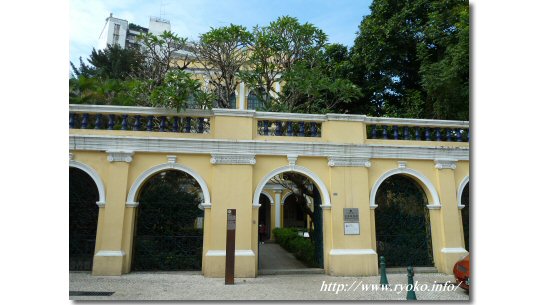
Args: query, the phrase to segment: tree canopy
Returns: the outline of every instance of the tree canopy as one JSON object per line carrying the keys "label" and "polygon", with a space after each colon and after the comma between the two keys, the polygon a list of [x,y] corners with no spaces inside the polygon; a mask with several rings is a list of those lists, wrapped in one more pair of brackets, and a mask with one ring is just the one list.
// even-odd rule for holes
{"label": "tree canopy", "polygon": [[324,113],[330,112],[362,114],[377,116],[469,120],[469,5],[464,0],[373,0],[370,14],[362,20],[353,46],[349,48],[341,44],[330,44],[323,30],[308,22],[302,23],[295,17],[283,16],[264,26],[256,26],[250,31],[242,26],[233,24],[211,29],[193,43],[168,31],[158,35],[143,33],[138,37],[139,47],[123,49],[116,45],[91,53],[86,64],[81,59],[79,68],[72,65],[72,76],[70,82],[70,102],[170,107],[178,110],[189,107],[208,108],[214,107],[229,108],[231,99],[235,98],[238,84],[243,82],[260,103],[260,110],[283,112]]}
{"label": "tree canopy", "polygon": [[467,1],[459,0],[435,1],[419,0],[374,0],[371,6],[371,14],[365,17],[360,25],[358,34],[352,49],[352,56],[355,73],[353,77],[356,84],[363,88],[364,96],[362,102],[373,106],[374,115],[383,116],[468,120],[469,76],[469,9]]}

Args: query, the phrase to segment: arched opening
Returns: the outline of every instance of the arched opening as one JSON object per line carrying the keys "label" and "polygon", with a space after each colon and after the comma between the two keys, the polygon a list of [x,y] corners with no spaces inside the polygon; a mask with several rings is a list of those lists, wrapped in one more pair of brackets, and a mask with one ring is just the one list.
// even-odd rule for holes
{"label": "arched opening", "polygon": [[98,188],[95,182],[89,174],[79,168],[71,167],[69,169],[69,270],[82,271],[91,271],[95,249],[96,236],[99,208],[96,203],[100,198]]}
{"label": "arched opening", "polygon": [[[278,169],[267,175],[258,186],[255,195],[259,197],[255,200],[262,204],[260,208],[263,207],[261,192],[267,185],[281,193],[292,193],[284,198],[283,210],[278,209],[281,200],[276,200],[275,207],[275,227],[272,231],[276,244],[260,246],[259,251],[260,269],[295,269],[311,267],[316,268],[323,268],[323,229],[322,206],[330,206],[328,191],[318,177],[305,168],[295,166],[293,169],[287,167]],[[280,219],[282,212],[283,224],[276,220]],[[307,219],[311,219],[311,226],[307,224]]]}
{"label": "arched opening", "polygon": [[132,269],[138,271],[146,271],[161,270],[165,271],[178,270],[201,270],[203,245],[203,219],[204,213],[201,203],[204,197],[202,189],[196,179],[187,173],[179,170],[169,169],[155,173],[144,180],[138,191],[138,207],[136,213],[136,221],[133,248],[133,256]]}
{"label": "arched opening", "polygon": [[464,206],[461,210],[463,230],[464,234],[465,249],[470,252],[470,232],[469,234],[470,228],[470,209],[469,202],[470,204],[469,193],[469,183],[467,183],[464,188],[460,199],[461,205],[465,205]]}
{"label": "arched opening", "polygon": [[308,205],[309,204],[303,205],[300,201],[301,198],[292,194],[285,198],[283,208],[283,226],[287,228],[297,228],[303,230],[307,230],[308,226],[307,222],[308,216],[307,212],[305,208],[312,210]]}
{"label": "arched opening", "polygon": [[270,239],[271,233],[271,203],[270,198],[265,194],[260,195],[260,202],[261,206],[259,208],[259,221],[258,228],[259,234],[258,239],[259,237],[259,242],[264,242]]}
{"label": "arched opening", "polygon": [[396,174],[388,177],[381,183],[375,195],[375,203],[377,207],[375,211],[376,241],[377,252],[379,256],[385,256],[387,267],[424,266],[434,266],[430,220],[428,207],[428,198],[422,187],[412,176],[404,174]]}

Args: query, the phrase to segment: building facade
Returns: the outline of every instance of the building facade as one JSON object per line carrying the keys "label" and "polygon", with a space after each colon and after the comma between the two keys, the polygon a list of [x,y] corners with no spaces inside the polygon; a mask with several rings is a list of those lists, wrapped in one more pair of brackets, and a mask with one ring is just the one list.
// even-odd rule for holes
{"label": "building facade", "polygon": [[[70,167],[81,170],[93,180],[98,197],[94,206],[96,211],[95,245],[91,254],[93,275],[121,275],[131,271],[132,261],[138,256],[134,245],[140,194],[149,178],[166,171],[181,171],[196,179],[202,193],[203,227],[202,273],[208,277],[223,277],[224,273],[227,209],[237,209],[235,273],[237,277],[255,277],[258,273],[258,231],[261,200],[270,201],[270,217],[264,220],[271,227],[282,226],[286,220],[284,211],[287,193],[271,182],[272,177],[288,172],[297,173],[309,178],[320,194],[314,202],[322,211],[323,268],[327,274],[342,276],[377,275],[378,271],[379,236],[376,214],[383,213],[374,201],[383,183],[395,175],[409,178],[425,193],[426,201],[421,208],[427,219],[433,266],[440,272],[451,274],[454,263],[467,253],[464,228],[462,196],[469,183],[469,122],[387,118],[335,114],[319,115],[275,113],[228,109],[174,111],[154,108],[80,105],[70,105]],[[356,231],[347,231],[346,214],[349,209],[356,209]]]}

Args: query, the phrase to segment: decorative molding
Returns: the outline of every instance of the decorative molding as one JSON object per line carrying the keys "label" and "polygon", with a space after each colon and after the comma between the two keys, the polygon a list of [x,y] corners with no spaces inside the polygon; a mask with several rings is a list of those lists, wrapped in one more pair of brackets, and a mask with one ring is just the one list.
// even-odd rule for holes
{"label": "decorative molding", "polygon": [[254,117],[260,120],[288,121],[292,121],[315,122],[322,122],[327,120],[327,115],[313,114],[291,113],[264,112],[255,112]]}
{"label": "decorative molding", "polygon": [[210,163],[213,164],[230,164],[237,165],[241,164],[252,165],[256,164],[255,154],[237,154],[233,153],[227,154],[216,153],[211,155]]}
{"label": "decorative molding", "polygon": [[245,117],[254,117],[255,113],[255,110],[247,110],[233,109],[217,108],[213,108],[212,111],[215,116],[224,116]]}
{"label": "decorative molding", "polygon": [[425,206],[430,210],[439,210],[441,207],[441,205],[437,205],[434,204],[430,205]]}
{"label": "decorative molding", "polygon": [[131,202],[127,201],[126,203],[126,207],[130,208],[134,208],[138,207],[139,203],[140,202]]}
{"label": "decorative molding", "polygon": [[441,207],[439,196],[435,187],[431,181],[425,176],[421,173],[417,171],[407,168],[398,168],[387,171],[379,177],[373,186],[370,195],[370,204],[371,210],[378,206],[375,203],[375,199],[377,191],[383,182],[385,180],[391,176],[398,174],[405,174],[413,177],[417,179],[419,183],[423,188],[425,192],[430,194],[432,202],[426,206],[430,209],[437,209]]}
{"label": "decorative molding", "polygon": [[367,168],[371,167],[371,163],[369,159],[368,158],[364,158],[349,156],[329,156],[328,159],[328,166],[333,167],[367,167]]}
{"label": "decorative molding", "polygon": [[379,206],[375,204],[374,205],[370,205],[370,210],[374,210]]}
{"label": "decorative molding", "polygon": [[[95,203],[100,207],[104,207],[106,202],[105,194],[105,186],[103,181],[100,177],[98,173],[91,167],[81,162],[73,160],[70,160],[69,165],[71,167],[77,168],[83,171],[89,175],[92,179],[96,185],[98,192],[99,196],[99,200]],[[70,153],[71,157],[72,153]]]}
{"label": "decorative molding", "polygon": [[121,257],[125,256],[125,252],[121,250],[99,250],[95,255],[95,256],[106,257]]}
{"label": "decorative molding", "polygon": [[168,155],[167,158],[167,162],[170,163],[176,163],[177,157],[174,155]]}
{"label": "decorative molding", "polygon": [[457,204],[459,205],[457,206],[459,210],[460,208],[460,210],[466,207],[466,205]]}
{"label": "decorative molding", "polygon": [[127,207],[134,207],[138,206],[138,202],[135,201],[139,191],[144,182],[151,177],[157,173],[168,170],[178,170],[187,173],[195,179],[202,190],[204,203],[203,201],[202,205],[211,205],[210,193],[207,185],[204,179],[197,173],[193,170],[186,166],[180,164],[174,163],[165,163],[153,167],[145,171],[139,176],[137,178],[131,187],[128,194],[126,204]]}
{"label": "decorative molding", "polygon": [[435,168],[440,169],[450,169],[455,170],[456,168],[456,160],[448,159],[434,159],[435,167]]}
{"label": "decorative molding", "polygon": [[[226,256],[226,250],[209,250],[206,252],[206,256]],[[235,256],[255,256],[254,252],[251,250],[235,250]]]}
{"label": "decorative molding", "polygon": [[343,151],[349,156],[372,159],[396,159],[419,160],[449,159],[454,160],[469,160],[469,147],[463,147],[394,145],[364,144],[340,144],[321,142],[297,142],[275,141],[243,140],[209,139],[175,138],[148,137],[70,134],[69,139],[69,149],[73,151],[81,150],[106,151],[113,147],[119,149],[140,152],[151,152],[181,154],[219,154],[242,153],[246,154],[286,156],[290,154],[296,154],[300,156],[325,157],[332,156],[341,156]]}
{"label": "decorative molding", "polygon": [[377,253],[372,249],[331,249],[329,254],[334,256],[347,255],[376,255]]}
{"label": "decorative molding", "polygon": [[273,190],[275,193],[278,190],[282,190],[285,188],[281,185],[276,183],[267,183],[264,188],[264,190]]}
{"label": "decorative molding", "polygon": [[360,122],[364,122],[366,118],[366,116],[364,115],[360,115],[340,114],[336,114],[330,113],[326,115],[328,121],[347,121]]}
{"label": "decorative molding", "polygon": [[82,113],[90,113],[113,114],[143,115],[164,116],[198,117],[208,117],[213,115],[212,110],[192,109],[187,109],[183,110],[179,113],[175,110],[164,108],[149,107],[127,106],[94,105],[70,104],[69,107],[69,112]]}
{"label": "decorative molding", "polygon": [[320,178],[315,173],[308,169],[304,167],[300,166],[293,166],[286,166],[275,169],[269,173],[259,182],[254,194],[253,201],[253,205],[258,204],[259,197],[265,185],[270,179],[279,174],[286,172],[295,172],[300,173],[311,179],[314,183],[318,189],[321,195],[322,199],[322,206],[331,206],[331,202],[329,193],[328,189]]}
{"label": "decorative molding", "polygon": [[291,154],[287,155],[288,162],[290,167],[292,167],[296,166],[297,158],[298,160],[298,155],[296,154]]}
{"label": "decorative molding", "polygon": [[437,127],[465,128],[469,128],[469,121],[440,120],[422,119],[391,118],[377,117],[366,117],[364,121],[368,124],[385,125],[410,126]]}
{"label": "decorative molding", "polygon": [[443,253],[468,253],[468,251],[463,248],[442,248],[441,251]]}
{"label": "decorative molding", "polygon": [[407,162],[405,161],[398,161],[398,168],[403,169],[407,167]]}
{"label": "decorative molding", "polygon": [[115,150],[107,150],[106,152],[108,155],[107,160],[110,162],[125,162],[129,163],[132,162],[134,153],[133,151]]}
{"label": "decorative molding", "polygon": [[323,204],[319,206],[324,210],[331,210],[332,206],[330,205],[326,205]]}
{"label": "decorative molding", "polygon": [[259,202],[258,204],[253,204],[253,206],[252,207],[256,209],[260,208],[262,206]]}
{"label": "decorative molding", "polygon": [[210,209],[212,205],[211,204],[210,202],[203,202],[205,203],[201,203],[200,206],[204,209]]}

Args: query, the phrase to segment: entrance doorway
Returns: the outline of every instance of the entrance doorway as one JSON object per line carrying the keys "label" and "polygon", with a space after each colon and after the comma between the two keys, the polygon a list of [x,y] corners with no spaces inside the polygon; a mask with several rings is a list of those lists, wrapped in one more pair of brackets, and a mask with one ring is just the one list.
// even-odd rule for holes
{"label": "entrance doorway", "polygon": [[203,241],[203,219],[204,213],[200,205],[202,197],[202,191],[196,180],[187,173],[177,170],[167,170],[158,173],[148,178],[143,185],[139,194],[139,203],[136,214],[136,222],[133,247],[133,256],[132,269],[136,271],[151,271],[160,270],[164,271],[181,270],[201,270]]}
{"label": "entrance doorway", "polygon": [[379,256],[385,256],[387,267],[426,266],[434,266],[429,211],[427,207],[428,201],[423,189],[414,179],[409,176],[401,174],[396,174],[384,180],[376,193],[375,202],[378,206],[375,211],[376,241],[377,252]]}
{"label": "entrance doorway", "polygon": [[81,169],[70,167],[69,172],[69,270],[78,271],[91,271],[94,257],[97,227],[99,208],[96,203],[99,199],[98,189],[93,179],[85,172]]}
{"label": "entrance doorway", "polygon": [[[315,183],[307,176],[297,172],[285,171],[268,178],[258,187],[261,191],[266,184],[270,183],[272,189],[277,189],[286,195],[284,202],[283,209],[275,208],[275,218],[279,218],[282,212],[283,226],[276,225],[272,232],[275,243],[260,244],[258,255],[259,267],[264,273],[275,270],[296,269],[307,269],[314,268],[323,272],[323,258],[323,240],[322,203],[321,196]],[[259,212],[259,224],[262,225],[267,219],[262,218],[268,210]],[[261,205],[260,209],[264,209],[265,196],[261,194],[258,201]],[[309,218],[312,225],[306,224]],[[281,205],[277,200],[274,205]]]}

